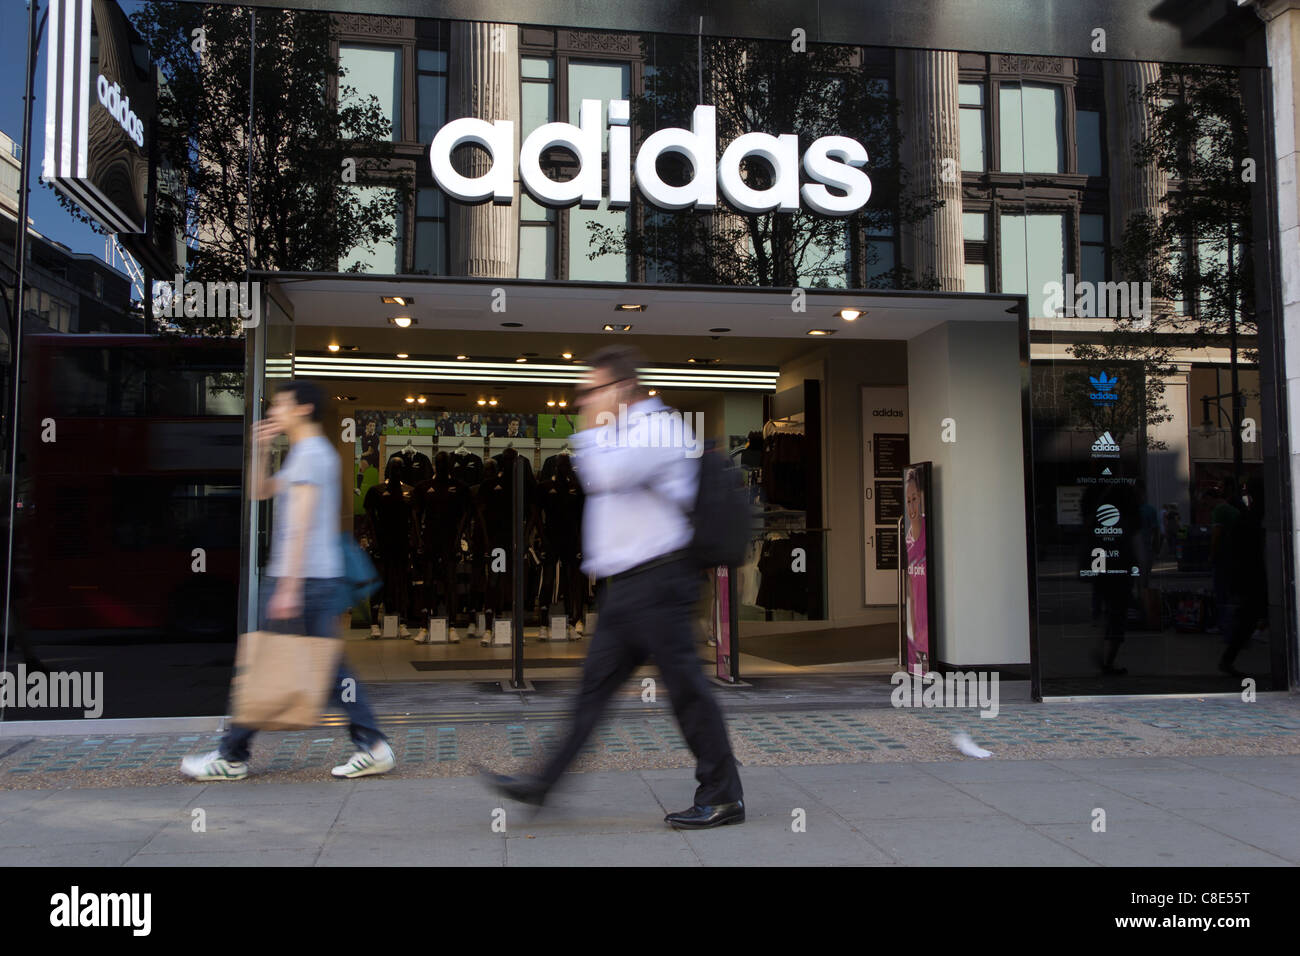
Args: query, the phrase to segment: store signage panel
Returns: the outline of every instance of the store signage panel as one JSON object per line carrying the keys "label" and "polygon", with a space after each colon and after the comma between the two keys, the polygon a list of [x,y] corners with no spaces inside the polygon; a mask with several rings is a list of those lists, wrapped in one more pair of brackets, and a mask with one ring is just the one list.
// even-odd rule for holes
{"label": "store signage panel", "polygon": [[902,514],[904,471],[909,461],[907,391],[905,387],[862,387],[862,509],[864,552],[864,605],[893,605],[897,598],[897,574],[899,563],[898,519]]}
{"label": "store signage panel", "polygon": [[[602,101],[584,98],[580,104],[578,125],[556,122],[542,125],[523,138],[517,165],[514,159],[515,123],[505,120],[490,121],[469,117],[448,122],[435,135],[429,149],[430,170],[439,187],[453,199],[466,203],[512,203],[517,179],[537,202],[557,209],[580,204],[591,209],[607,198],[613,209],[630,205],[633,168],[637,188],[650,204],[666,210],[716,209],[719,190],[732,207],[744,213],[798,212],[802,205],[824,216],[848,216],[866,206],[873,186],[862,168],[869,158],[863,144],[843,135],[816,138],[800,155],[799,139],[795,134],[745,133],[729,143],[718,157],[715,107],[696,106],[690,130],[674,127],[657,130],[645,140],[632,162],[629,100],[611,100],[608,109],[608,197],[603,196]],[[484,174],[470,178],[456,171],[451,160],[456,149],[468,145],[480,147],[491,155],[491,165]],[[659,156],[676,152],[689,160],[695,172],[690,183],[674,186],[663,181],[655,167]],[[579,171],[565,182],[552,179],[542,169],[542,155],[558,147],[577,156]],[[773,170],[772,185],[762,190],[751,188],[741,177],[742,162],[749,157],[762,158]],[[811,181],[800,186],[800,167]]]}
{"label": "store signage panel", "polygon": [[51,0],[48,17],[45,149],[42,176],[112,232],[137,235],[145,232],[150,169],[148,136],[154,109],[152,67],[132,27],[114,0]]}

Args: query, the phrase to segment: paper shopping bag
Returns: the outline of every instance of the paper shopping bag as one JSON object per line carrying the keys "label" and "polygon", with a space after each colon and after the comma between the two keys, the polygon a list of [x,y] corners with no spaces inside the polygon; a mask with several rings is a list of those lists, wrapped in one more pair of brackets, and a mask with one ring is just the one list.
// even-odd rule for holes
{"label": "paper shopping bag", "polygon": [[342,651],[342,641],[337,638],[299,636],[266,631],[255,631],[241,635],[238,642],[232,686],[232,725],[264,730],[292,730],[317,726],[329,699]]}

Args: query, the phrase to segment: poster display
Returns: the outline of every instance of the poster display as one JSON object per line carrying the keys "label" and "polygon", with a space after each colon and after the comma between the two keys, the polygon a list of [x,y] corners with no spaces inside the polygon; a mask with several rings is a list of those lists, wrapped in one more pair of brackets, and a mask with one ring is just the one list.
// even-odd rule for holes
{"label": "poster display", "polygon": [[897,522],[903,511],[903,473],[909,459],[907,392],[906,387],[862,387],[862,508],[864,555],[864,605],[891,605],[895,603],[900,552]]}
{"label": "poster display", "polygon": [[932,521],[927,511],[931,487],[931,463],[924,462],[906,466],[904,470],[905,509],[903,518],[905,559],[902,618],[905,624],[905,660],[901,662],[909,674],[923,675],[931,670],[931,662],[935,654],[930,626],[933,615],[933,590],[930,585],[928,569],[932,546]]}

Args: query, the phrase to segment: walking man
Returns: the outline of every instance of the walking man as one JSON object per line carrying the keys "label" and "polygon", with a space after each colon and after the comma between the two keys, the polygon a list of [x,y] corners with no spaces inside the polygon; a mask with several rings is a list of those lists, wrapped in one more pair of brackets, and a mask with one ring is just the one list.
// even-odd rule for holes
{"label": "walking man", "polygon": [[700,460],[685,447],[654,447],[638,440],[648,416],[671,412],[659,399],[647,395],[637,382],[641,356],[633,349],[612,346],[594,355],[578,401],[586,427],[574,436],[575,468],[586,495],[582,526],[583,570],[597,577],[598,622],[584,665],[581,685],[569,734],[538,775],[514,777],[491,776],[492,786],[506,797],[540,806],[589,737],[612,695],[650,657],[657,663],[682,732],[697,761],[694,806],[664,818],[673,827],[697,829],[744,822],[741,782],[722,715],[701,670],[694,646],[693,615],[699,587],[699,573],[687,550],[693,534],[690,517],[699,484]]}
{"label": "walking man", "polygon": [[[294,380],[282,385],[270,404],[266,420],[257,424],[255,432],[255,473],[263,478],[255,487],[254,499],[274,498],[272,547],[269,566],[262,582],[260,627],[278,632],[319,637],[339,637],[344,568],[339,532],[341,481],[339,456],[322,431],[321,420],[325,397],[321,389],[312,383]],[[362,688],[341,658],[333,693],[332,706],[341,706],[349,716],[351,737],[358,750],[348,762],[332,769],[333,776],[351,778],[387,772],[395,766],[395,756],[373,713]],[[183,758],[181,768],[184,774],[199,780],[238,780],[247,776],[253,728],[231,726],[217,751]],[[282,467],[273,477],[267,473],[270,443],[280,434],[286,434],[291,445]]]}

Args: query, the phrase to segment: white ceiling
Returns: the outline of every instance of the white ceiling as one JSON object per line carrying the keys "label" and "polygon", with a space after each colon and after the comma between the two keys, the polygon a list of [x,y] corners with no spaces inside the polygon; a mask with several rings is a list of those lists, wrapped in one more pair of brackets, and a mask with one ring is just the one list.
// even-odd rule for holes
{"label": "white ceiling", "polygon": [[[907,340],[946,321],[1015,322],[1016,298],[994,295],[938,296],[808,290],[805,312],[795,313],[789,290],[732,290],[606,285],[496,283],[357,277],[268,278],[292,306],[299,349],[323,348],[330,341],[357,340],[363,351],[387,351],[396,342],[413,342],[416,337],[393,339],[386,335],[371,348],[367,331],[393,331],[399,336],[419,331],[493,332],[494,354],[505,355],[521,349],[498,333],[526,336],[543,333],[599,337],[602,343],[624,333],[603,332],[604,323],[632,324],[632,335],[710,337],[712,328],[728,328],[725,338],[786,338],[809,344],[844,340]],[[854,323],[841,320],[835,312],[849,306],[866,310]],[[397,330],[387,320],[405,314],[417,320],[413,329]],[[381,296],[403,296],[415,301],[408,307],[383,305]],[[617,303],[645,304],[645,312],[618,312]],[[832,339],[807,335],[812,328],[836,329]],[[711,351],[703,344],[683,350],[685,355]],[[520,322],[521,328],[503,328],[503,322]]]}

